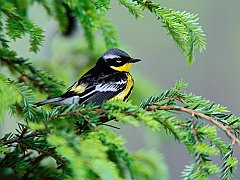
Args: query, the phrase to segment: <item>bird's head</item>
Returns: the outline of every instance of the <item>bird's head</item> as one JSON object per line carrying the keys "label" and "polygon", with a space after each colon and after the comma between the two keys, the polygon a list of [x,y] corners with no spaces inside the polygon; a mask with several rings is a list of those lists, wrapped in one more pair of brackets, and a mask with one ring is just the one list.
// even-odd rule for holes
{"label": "bird's head", "polygon": [[141,61],[140,59],[136,59],[132,58],[125,52],[121,50],[116,48],[111,48],[113,49],[110,49],[102,55],[100,59],[98,60],[97,65],[107,67],[111,67],[109,68],[113,69],[117,71],[120,71],[129,72],[130,69],[132,64],[137,62]]}

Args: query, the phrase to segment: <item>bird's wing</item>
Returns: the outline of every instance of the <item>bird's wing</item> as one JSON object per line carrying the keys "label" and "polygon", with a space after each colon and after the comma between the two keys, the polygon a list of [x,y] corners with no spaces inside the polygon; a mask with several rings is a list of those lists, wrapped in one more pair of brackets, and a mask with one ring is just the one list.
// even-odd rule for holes
{"label": "bird's wing", "polygon": [[95,88],[82,96],[80,96],[80,103],[87,103],[92,102],[98,105],[102,104],[104,100],[105,101],[108,100],[112,98],[118,94],[125,89],[127,81],[125,80],[121,80],[119,81],[113,81],[106,83],[99,84],[95,86]]}
{"label": "bird's wing", "polygon": [[78,97],[78,103],[87,103],[92,102],[98,105],[102,104],[103,102],[112,98],[118,94],[126,88],[127,80],[127,79],[126,75],[121,73],[122,74],[115,74],[100,76],[91,80],[90,81],[88,77],[86,81],[84,79],[73,84],[68,90],[62,97],[69,98],[74,97]]}

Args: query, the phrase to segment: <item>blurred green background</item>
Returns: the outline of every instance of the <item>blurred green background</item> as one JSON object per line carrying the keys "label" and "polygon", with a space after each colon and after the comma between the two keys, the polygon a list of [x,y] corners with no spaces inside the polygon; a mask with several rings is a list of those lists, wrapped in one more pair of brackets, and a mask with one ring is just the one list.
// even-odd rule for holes
{"label": "blurred green background", "polygon": [[[239,117],[240,101],[240,86],[238,78],[240,77],[240,25],[239,21],[240,15],[240,0],[214,0],[210,1],[204,0],[193,1],[187,0],[164,0],[160,2],[166,6],[174,9],[185,10],[199,15],[199,21],[203,28],[206,34],[207,50],[200,54],[196,52],[196,60],[191,67],[187,64],[185,58],[175,44],[165,29],[161,27],[162,24],[152,15],[145,13],[143,18],[137,20],[128,13],[127,9],[120,5],[116,2],[112,1],[112,8],[108,13],[118,31],[121,45],[120,48],[127,51],[133,57],[141,58],[142,62],[134,66],[132,70],[136,85],[133,101],[137,103],[152,94],[160,92],[161,89],[167,89],[174,85],[176,80],[181,79],[189,83],[188,92],[193,92],[204,97],[228,107],[235,114]],[[28,16],[45,30],[46,39],[40,52],[36,55],[28,52],[28,45],[27,38],[16,42],[13,46],[21,56],[30,58],[34,64],[48,68],[47,64],[58,66],[64,66],[66,71],[59,73],[57,69],[47,69],[60,78],[63,78],[67,87],[82,75],[82,69],[73,69],[87,64],[85,56],[79,56],[79,52],[86,46],[81,36],[77,32],[73,37],[67,38],[62,37],[58,31],[56,22],[48,17],[42,8],[34,4],[30,11]],[[122,134],[128,140],[127,145],[130,150],[136,150],[142,148],[151,148],[158,149],[164,155],[170,170],[169,179],[179,179],[180,173],[183,169],[185,165],[189,163],[190,159],[184,147],[180,144],[173,140],[171,136],[165,136],[164,133],[158,135],[151,133],[145,129],[122,126],[120,130],[116,130],[117,133]],[[5,118],[4,127],[1,127],[1,134],[15,128],[14,120]],[[97,49],[95,58],[106,50],[104,49]],[[81,26],[78,30],[81,32]]]}

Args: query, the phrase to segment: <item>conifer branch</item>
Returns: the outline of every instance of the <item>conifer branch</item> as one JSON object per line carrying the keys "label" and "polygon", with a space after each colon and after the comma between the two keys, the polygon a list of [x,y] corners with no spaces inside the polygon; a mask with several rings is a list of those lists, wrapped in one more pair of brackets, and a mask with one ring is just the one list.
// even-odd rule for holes
{"label": "conifer branch", "polygon": [[184,107],[168,106],[161,106],[159,107],[147,107],[146,109],[147,111],[162,110],[170,110],[179,111],[190,114],[190,115],[195,117],[199,117],[217,126],[221,129],[228,135],[231,140],[232,138],[232,144],[233,146],[236,142],[240,150],[240,143],[238,139],[233,135],[229,129],[229,126],[228,128],[222,124],[215,120],[214,120],[210,117],[202,113],[200,113],[194,110],[185,108]]}
{"label": "conifer branch", "polygon": [[41,159],[47,156],[49,156],[53,158],[59,163],[63,166],[65,166],[66,162],[64,159],[54,154],[49,150],[44,150],[37,147],[35,147],[30,144],[24,141],[30,138],[44,137],[44,131],[40,132],[38,131],[34,131],[29,134],[27,134],[28,127],[24,127],[21,131],[19,135],[14,135],[17,136],[11,139],[7,139],[5,140],[3,139],[1,140],[3,145],[11,147],[15,145],[16,143],[18,144],[14,146],[17,147],[17,145],[18,145],[23,148],[24,148],[24,151],[31,150],[37,151],[41,155],[33,160],[32,161],[33,164],[39,163]]}
{"label": "conifer branch", "polygon": [[145,9],[149,10],[152,13],[163,23],[163,27],[165,27],[168,31],[171,36],[180,49],[182,53],[186,56],[189,64],[192,64],[194,60],[194,49],[201,51],[206,49],[205,35],[200,25],[199,26],[197,15],[189,13],[185,11],[181,12],[182,11],[177,11],[162,6],[162,4],[144,0],[119,0],[119,2],[125,5],[129,9],[130,13],[134,15],[137,18],[141,16],[140,12]]}
{"label": "conifer branch", "polygon": [[42,90],[48,94],[51,94],[51,96],[55,96],[61,93],[61,90],[58,90],[64,85],[62,81],[58,80],[53,76],[47,74],[46,72],[35,67],[30,63],[28,59],[20,58],[16,57],[15,54],[10,54],[9,57],[0,57],[0,63],[1,63],[9,68],[9,70],[14,72],[14,73],[18,72],[21,76],[17,79],[24,81],[22,82],[29,82],[33,83],[35,88],[37,87],[41,90]]}
{"label": "conifer branch", "polygon": [[38,132],[34,131],[36,132],[33,132],[24,136],[23,133],[18,137],[3,141],[3,145],[11,145],[15,143],[18,143],[24,139],[26,139],[34,137],[39,137],[43,135],[42,133]]}

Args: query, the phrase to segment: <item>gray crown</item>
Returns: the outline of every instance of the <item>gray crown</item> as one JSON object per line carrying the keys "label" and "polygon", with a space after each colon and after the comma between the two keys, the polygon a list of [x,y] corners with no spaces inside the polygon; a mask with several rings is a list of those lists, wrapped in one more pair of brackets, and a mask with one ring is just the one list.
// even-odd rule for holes
{"label": "gray crown", "polygon": [[102,58],[106,60],[107,59],[112,59],[124,57],[130,57],[127,53],[117,48],[113,48],[111,49],[110,49],[102,55]]}

